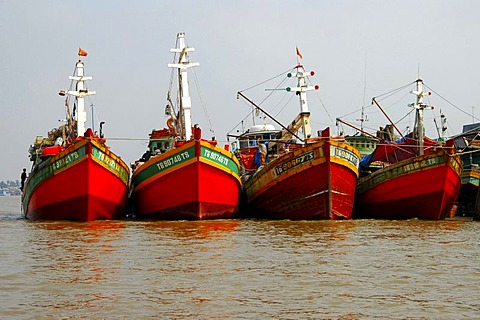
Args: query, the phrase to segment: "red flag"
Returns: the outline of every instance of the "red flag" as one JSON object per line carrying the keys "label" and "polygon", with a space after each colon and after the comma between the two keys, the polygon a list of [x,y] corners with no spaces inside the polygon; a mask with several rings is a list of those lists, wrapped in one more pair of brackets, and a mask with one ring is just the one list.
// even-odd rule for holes
{"label": "red flag", "polygon": [[82,56],[86,57],[88,53],[84,50],[81,48],[79,48],[78,52],[78,56]]}
{"label": "red flag", "polygon": [[297,55],[301,58],[303,58],[303,57],[298,48],[299,47],[296,47],[296,51]]}

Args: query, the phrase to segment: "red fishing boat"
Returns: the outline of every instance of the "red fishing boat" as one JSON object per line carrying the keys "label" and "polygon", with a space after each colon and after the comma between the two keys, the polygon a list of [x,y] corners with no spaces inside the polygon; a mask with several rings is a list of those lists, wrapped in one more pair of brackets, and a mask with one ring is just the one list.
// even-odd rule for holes
{"label": "red fishing boat", "polygon": [[[67,119],[66,124],[51,130],[46,138],[38,136],[29,151],[33,165],[25,184],[22,195],[22,209],[26,218],[34,220],[65,220],[88,221],[100,219],[115,219],[121,217],[126,205],[128,190],[129,168],[121,159],[110,150],[102,133],[102,122],[100,129],[100,134],[96,135],[90,127],[85,131],[86,115],[83,98],[96,93],[87,89],[85,82],[92,79],[84,75],[84,64],[80,59],[75,66],[74,76],[69,77],[72,81],[70,90],[60,92],[60,95],[65,96]],[[71,99],[73,100],[74,112],[70,112]],[[80,50],[79,55],[86,56],[85,52]]]}
{"label": "red fishing boat", "polygon": [[177,47],[170,50],[178,55],[178,63],[168,65],[177,73],[178,81],[178,95],[179,107],[174,106],[168,93],[168,104],[165,111],[170,117],[167,122],[167,128],[151,131],[148,150],[136,164],[133,172],[131,189],[135,215],[140,218],[159,219],[179,219],[194,220],[228,218],[232,217],[238,212],[241,186],[239,174],[239,163],[232,153],[218,146],[217,141],[202,139],[200,127],[192,126],[191,115],[191,104],[188,85],[187,70],[199,64],[189,62],[188,53],[195,49],[185,46],[185,36],[182,32],[177,37]]}
{"label": "red fishing boat", "polygon": [[[305,71],[303,65],[299,64],[286,77],[296,77],[296,87],[287,87],[286,92],[293,92],[300,97],[300,112],[288,127],[282,126],[283,130],[277,130],[271,125],[266,124],[254,126],[236,138],[234,147],[242,165],[246,206],[246,215],[262,218],[302,220],[337,219],[351,219],[356,183],[358,175],[359,152],[345,141],[343,137],[331,137],[329,129],[323,130],[319,137],[312,138],[306,92],[319,87],[307,85],[306,78],[314,73]],[[268,114],[257,105],[240,92],[238,94],[247,100],[257,110],[268,116]],[[303,131],[303,139],[296,134]]]}
{"label": "red fishing boat", "polygon": [[456,155],[452,139],[446,142],[436,141],[424,136],[423,111],[430,107],[422,100],[427,93],[423,91],[423,81],[419,78],[416,82],[416,88],[413,92],[416,96],[416,102],[411,105],[416,111],[415,126],[413,133],[395,142],[381,142],[372,154],[362,159],[361,164],[361,172],[366,174],[359,178],[356,193],[354,217],[360,218],[405,219],[416,218],[420,219],[437,220],[444,219],[450,212],[458,195],[461,182],[460,177],[462,167],[460,157]]}

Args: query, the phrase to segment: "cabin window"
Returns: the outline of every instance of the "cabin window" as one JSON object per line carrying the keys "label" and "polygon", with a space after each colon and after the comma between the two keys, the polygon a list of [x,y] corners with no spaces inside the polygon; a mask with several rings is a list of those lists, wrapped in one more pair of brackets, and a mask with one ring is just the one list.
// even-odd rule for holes
{"label": "cabin window", "polygon": [[248,140],[244,140],[240,141],[240,148],[247,148],[248,146]]}
{"label": "cabin window", "polygon": [[232,152],[236,152],[234,151],[238,150],[238,143],[239,142],[235,141],[231,143],[231,146]]}

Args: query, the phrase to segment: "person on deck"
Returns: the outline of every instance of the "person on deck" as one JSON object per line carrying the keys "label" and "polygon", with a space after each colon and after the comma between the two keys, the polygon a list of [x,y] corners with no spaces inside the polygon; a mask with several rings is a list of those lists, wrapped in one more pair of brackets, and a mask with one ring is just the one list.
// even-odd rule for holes
{"label": "person on deck", "polygon": [[150,150],[147,150],[142,156],[139,160],[139,161],[144,162],[148,161],[150,158],[152,154]]}

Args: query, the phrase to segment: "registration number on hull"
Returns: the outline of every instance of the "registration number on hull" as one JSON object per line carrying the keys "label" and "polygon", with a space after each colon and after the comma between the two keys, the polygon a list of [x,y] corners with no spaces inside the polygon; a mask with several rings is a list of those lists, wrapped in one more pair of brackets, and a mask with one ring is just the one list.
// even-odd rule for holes
{"label": "registration number on hull", "polygon": [[276,166],[274,170],[277,176],[280,175],[285,172],[292,168],[296,167],[302,164],[310,161],[314,159],[314,150],[307,152],[299,155],[295,157]]}

